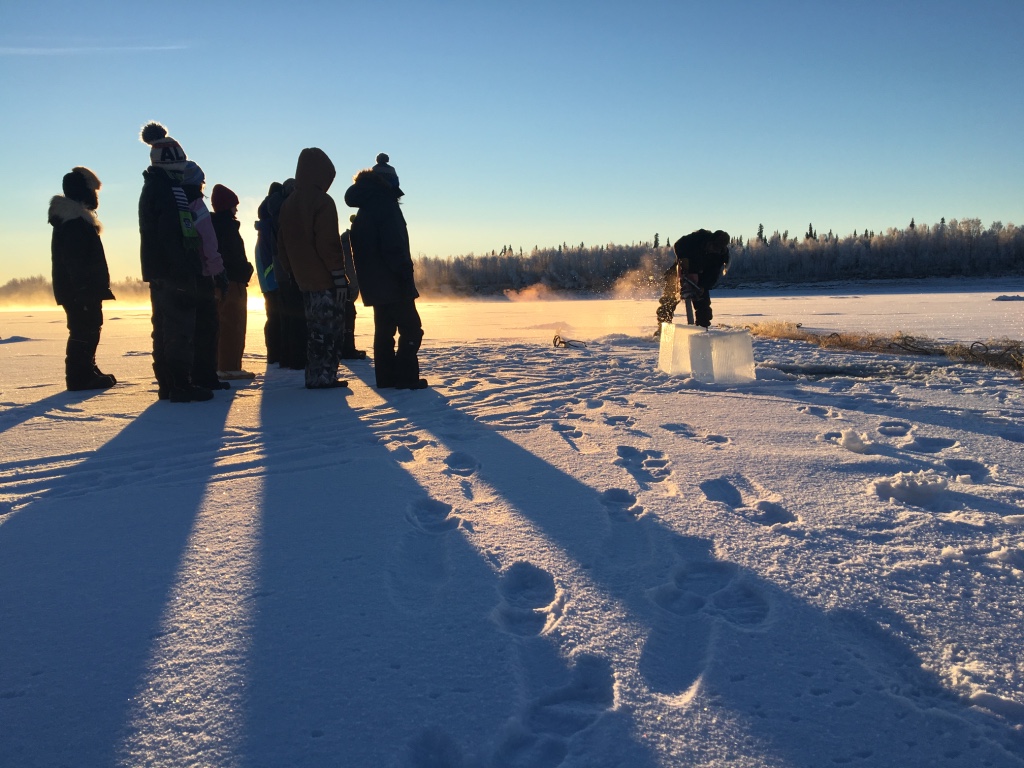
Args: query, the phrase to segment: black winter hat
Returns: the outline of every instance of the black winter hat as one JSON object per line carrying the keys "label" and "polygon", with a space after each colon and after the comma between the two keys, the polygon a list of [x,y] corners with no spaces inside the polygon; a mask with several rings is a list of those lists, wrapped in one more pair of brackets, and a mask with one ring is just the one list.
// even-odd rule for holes
{"label": "black winter hat", "polygon": [[89,204],[94,207],[97,200],[96,191],[102,186],[95,173],[86,167],[78,166],[64,176],[62,182],[62,188],[66,198],[82,203]]}

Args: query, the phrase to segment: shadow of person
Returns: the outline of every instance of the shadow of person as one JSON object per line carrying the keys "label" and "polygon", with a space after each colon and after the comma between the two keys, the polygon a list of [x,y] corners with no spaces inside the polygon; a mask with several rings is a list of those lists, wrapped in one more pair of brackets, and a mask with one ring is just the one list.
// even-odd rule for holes
{"label": "shadow of person", "polygon": [[[4,736],[0,741],[0,765],[114,765],[133,700],[139,692],[184,551],[216,460],[229,403],[222,401],[198,408],[153,404],[81,462],[69,465],[58,453],[64,431],[89,428],[83,424],[53,422],[49,476],[35,476],[32,499],[9,515],[0,528],[0,693]],[[9,490],[19,491],[16,479]]]}
{"label": "shadow of person", "polygon": [[[438,392],[391,393],[386,397],[415,435],[433,435],[450,455],[438,464],[454,477],[453,500],[461,493],[463,514],[475,521],[473,500],[487,500],[479,509],[500,504],[505,532],[499,537],[505,572],[518,570],[520,587],[510,590],[514,600],[537,612],[553,590],[563,596],[552,604],[561,616],[572,613],[572,627],[559,620],[563,658],[588,658],[582,681],[545,682],[545,657],[525,654],[523,677],[535,683],[517,719],[520,740],[535,746],[554,732],[583,764],[624,764],[602,729],[654,708],[676,714],[664,720],[632,722],[624,743],[634,750],[638,733],[661,733],[651,740],[676,739],[669,753],[677,764],[698,764],[733,757],[805,766],[856,761],[878,765],[1013,765],[1024,754],[1011,723],[972,707],[944,688],[897,632],[868,617],[853,620],[848,612],[827,613],[735,563],[716,558],[713,540],[678,533],[672,518],[702,513],[678,498],[659,515],[643,509],[628,488],[594,488],[523,446],[533,444],[530,428],[518,428],[514,442],[455,408]],[[572,700],[571,690],[581,691],[566,712],[545,710],[545,702]],[[602,697],[613,681],[621,697],[612,708]],[[569,456],[563,466],[586,470]],[[594,701],[603,702],[604,714],[594,715]]]}
{"label": "shadow of person", "polygon": [[76,406],[81,403],[104,392],[103,390],[61,391],[37,401],[20,404],[10,404],[0,403],[0,434],[37,417],[44,417],[54,422],[67,421],[86,421],[90,418],[82,415],[84,411]]}
{"label": "shadow of person", "polygon": [[[255,559],[259,563],[245,700],[245,739],[240,748],[239,765],[437,765],[432,756],[443,754],[446,766],[470,765],[515,708],[515,677],[506,660],[514,640],[498,629],[480,605],[494,605],[495,575],[491,564],[466,542],[458,510],[432,497],[408,472],[405,465],[422,446],[398,424],[366,424],[366,412],[387,410],[376,402],[360,413],[351,406],[345,389],[312,392],[295,386],[294,377],[266,377],[259,413],[259,436],[264,454],[260,536]],[[494,693],[483,699],[472,695],[482,687]]]}

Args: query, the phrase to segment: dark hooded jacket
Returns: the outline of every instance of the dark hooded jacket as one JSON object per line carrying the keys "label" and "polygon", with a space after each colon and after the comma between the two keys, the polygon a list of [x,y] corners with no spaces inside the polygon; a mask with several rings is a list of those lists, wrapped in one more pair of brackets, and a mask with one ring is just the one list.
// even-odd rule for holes
{"label": "dark hooded jacket", "polygon": [[59,195],[51,198],[48,214],[48,221],[53,228],[51,243],[52,269],[52,283],[56,304],[63,305],[98,302],[115,298],[110,289],[109,273],[104,250],[100,237],[100,225],[94,212],[78,201]]}
{"label": "dark hooded jacket", "polygon": [[142,173],[145,180],[139,203],[140,251],[142,275],[143,281],[149,282],[155,279],[191,280],[203,274],[198,235],[194,238],[194,244],[188,244],[182,230],[181,212],[176,201],[174,187],[182,185],[171,178],[165,170],[152,166]]}
{"label": "dark hooded jacket", "polygon": [[705,229],[700,229],[681,238],[674,243],[673,250],[677,258],[676,266],[681,274],[697,274],[700,287],[708,291],[715,286],[720,278],[723,270],[729,263],[728,250],[723,254],[709,252],[709,247],[717,240],[724,240],[727,245],[729,238],[728,234],[720,230],[713,233]]}
{"label": "dark hooded jacket", "polygon": [[359,209],[352,223],[350,236],[354,262],[363,301],[366,306],[393,303],[417,298],[407,226],[398,201],[402,194],[401,190],[391,185],[383,175],[367,170],[359,173],[345,194],[345,204]]}
{"label": "dark hooded jacket", "polygon": [[344,274],[344,258],[341,244],[337,208],[328,191],[336,175],[334,165],[324,151],[318,148],[306,148],[301,151],[297,165],[294,190],[287,196],[281,207],[278,224],[278,259],[284,270],[293,277],[301,291],[308,292],[331,290],[336,287],[334,274]]}

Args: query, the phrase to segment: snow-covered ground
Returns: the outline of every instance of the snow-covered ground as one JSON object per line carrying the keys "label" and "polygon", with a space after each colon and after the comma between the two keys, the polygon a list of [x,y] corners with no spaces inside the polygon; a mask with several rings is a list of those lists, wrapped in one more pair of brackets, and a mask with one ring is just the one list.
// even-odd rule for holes
{"label": "snow-covered ground", "polygon": [[[424,303],[426,392],[375,391],[369,361],[347,366],[351,390],[306,391],[300,373],[264,366],[259,313],[250,314],[248,367],[261,375],[205,404],[158,403],[150,371],[148,312],[109,308],[98,360],[120,383],[104,393],[68,393],[62,389],[63,314],[55,311],[0,312],[0,766],[456,767],[483,766],[1024,766],[1024,390],[1017,374],[938,360],[830,352],[796,342],[755,340],[758,380],[742,385],[707,384],[658,372],[651,301]],[[777,318],[820,330],[894,331],[966,341],[1024,336],[1024,301],[995,301],[1024,293],[1021,282],[921,294],[840,287],[827,295],[723,293],[715,301],[716,321],[733,324]],[[360,345],[369,348],[370,312],[356,322]],[[588,342],[585,348],[554,348],[553,334]]]}

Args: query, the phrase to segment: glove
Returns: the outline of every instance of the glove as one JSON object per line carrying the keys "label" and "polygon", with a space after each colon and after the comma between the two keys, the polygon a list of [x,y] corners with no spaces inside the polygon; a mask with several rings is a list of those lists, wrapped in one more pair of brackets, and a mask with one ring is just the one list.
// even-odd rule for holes
{"label": "glove", "polygon": [[681,275],[680,284],[680,296],[684,299],[693,299],[699,297],[703,292],[698,283],[699,277],[694,273]]}
{"label": "glove", "polygon": [[213,277],[215,285],[220,291],[222,300],[226,295],[229,288],[229,282],[225,271],[223,271]]}
{"label": "glove", "polygon": [[347,299],[348,295],[349,280],[344,270],[332,270],[331,274],[335,289],[336,300],[339,305],[343,305]]}

